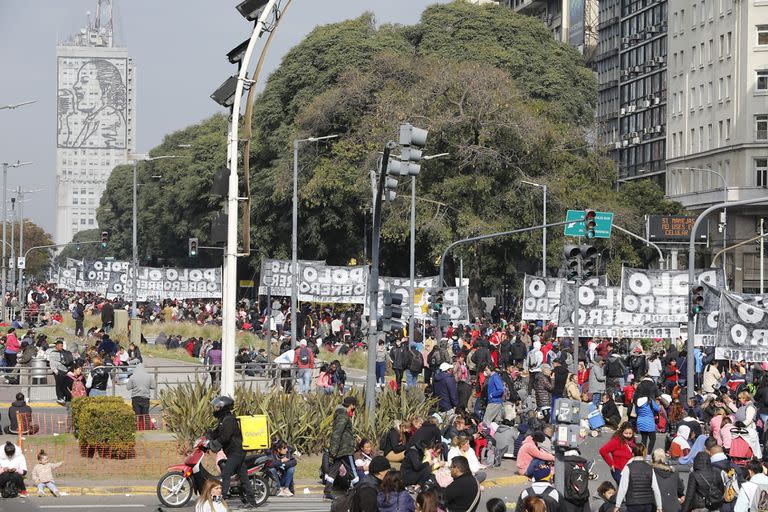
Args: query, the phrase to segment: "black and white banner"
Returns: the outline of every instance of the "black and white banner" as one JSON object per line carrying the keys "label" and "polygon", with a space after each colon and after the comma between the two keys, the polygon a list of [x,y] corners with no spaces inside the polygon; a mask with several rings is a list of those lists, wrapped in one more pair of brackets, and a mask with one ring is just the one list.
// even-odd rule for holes
{"label": "black and white banner", "polygon": [[[188,269],[139,267],[136,283],[136,300],[141,302],[168,299],[190,299],[207,298],[220,299],[222,295],[222,268],[196,268]],[[128,271],[110,271],[108,285],[105,290],[107,298],[121,297],[127,300],[133,300],[133,291],[132,272]]]}
{"label": "black and white banner", "polygon": [[304,262],[300,267],[300,279],[298,283],[299,300],[324,303],[362,304],[365,302],[368,276],[368,266],[330,266],[323,263],[316,263]]}
{"label": "black and white banner", "polygon": [[760,362],[768,361],[768,309],[762,297],[757,304],[753,304],[737,295],[723,290],[720,300],[720,308],[717,320],[718,327],[717,331],[715,355],[716,359],[725,359],[733,361]]}
{"label": "black and white banner", "polygon": [[82,271],[82,282],[77,291],[97,293],[105,295],[110,280],[110,272],[128,272],[130,264],[126,261],[96,260],[86,260],[81,263]]}
{"label": "black and white banner", "polygon": [[[680,323],[687,321],[689,288],[688,277],[688,271],[668,271],[664,270],[623,268],[621,289],[622,293],[622,310],[629,313],[643,315],[646,320],[645,325],[649,327],[678,327]],[[697,282],[707,283],[721,289],[725,289],[725,281],[723,269],[695,270]]]}
{"label": "black and white banner", "polygon": [[562,293],[565,282],[565,278],[543,278],[525,274],[524,278],[524,282],[522,316],[522,320],[540,320],[557,321],[559,316],[559,307]]}
{"label": "black and white banner", "polygon": [[[259,287],[259,295],[267,295],[267,287],[272,296],[291,296],[292,281],[291,260],[267,259],[263,259],[261,267]],[[325,265],[325,260],[299,260],[299,268],[306,264],[313,265]]]}
{"label": "black and white banner", "polygon": [[617,287],[597,286],[578,286],[571,284],[566,284],[563,290],[557,334],[559,336],[573,336],[578,314],[579,336],[584,337],[670,338],[680,333],[678,328],[647,326],[645,315],[626,312],[620,310],[621,300],[621,288]]}

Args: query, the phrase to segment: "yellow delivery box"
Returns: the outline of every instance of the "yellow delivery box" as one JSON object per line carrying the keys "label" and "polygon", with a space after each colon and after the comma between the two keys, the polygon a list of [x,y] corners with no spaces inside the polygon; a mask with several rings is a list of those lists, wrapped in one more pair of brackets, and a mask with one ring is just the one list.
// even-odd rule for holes
{"label": "yellow delivery box", "polygon": [[268,419],[266,415],[251,415],[249,416],[238,416],[241,428],[243,439],[243,449],[247,451],[256,450],[263,450],[271,447],[271,438],[268,423]]}

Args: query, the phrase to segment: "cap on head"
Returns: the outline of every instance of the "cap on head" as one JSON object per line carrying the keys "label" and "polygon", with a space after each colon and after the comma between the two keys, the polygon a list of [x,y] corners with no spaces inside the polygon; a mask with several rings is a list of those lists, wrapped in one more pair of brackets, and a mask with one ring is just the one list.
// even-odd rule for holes
{"label": "cap on head", "polygon": [[452,369],[452,367],[449,363],[445,362],[444,362],[440,364],[439,369],[439,370],[444,372],[448,371]]}

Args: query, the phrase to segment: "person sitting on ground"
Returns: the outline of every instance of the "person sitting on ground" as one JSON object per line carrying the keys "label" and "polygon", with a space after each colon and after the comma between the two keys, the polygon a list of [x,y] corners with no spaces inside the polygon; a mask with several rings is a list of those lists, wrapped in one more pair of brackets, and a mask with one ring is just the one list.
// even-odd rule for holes
{"label": "person sitting on ground", "polygon": [[332,382],[332,377],[329,363],[324,363],[320,368],[319,374],[316,383],[317,390],[326,394],[334,394],[335,388]]}
{"label": "person sitting on ground", "polygon": [[533,461],[537,459],[546,462],[554,461],[554,455],[540,448],[539,444],[545,443],[546,437],[543,432],[534,432],[531,436],[527,437],[523,442],[518,452],[516,464],[518,474],[523,475],[527,474],[529,467]]}
{"label": "person sitting on ground", "polygon": [[392,462],[402,462],[405,456],[406,444],[409,436],[410,428],[410,422],[404,421],[396,421],[393,426],[382,438],[379,446],[386,459]]}
{"label": "person sitting on ground", "polygon": [[38,486],[38,497],[45,496],[45,489],[48,488],[55,497],[59,497],[60,494],[54,480],[53,471],[64,464],[63,462],[51,463],[48,456],[44,450],[40,450],[38,454],[38,463],[33,469],[31,474],[33,481]]}
{"label": "person sitting on ground", "polygon": [[601,413],[607,426],[614,429],[618,428],[618,427],[621,422],[621,415],[615,403],[613,396],[609,393],[603,393],[602,400],[601,398],[602,404]]}
{"label": "person sitting on ground", "polygon": [[9,491],[14,490],[20,496],[24,497],[28,496],[24,480],[28,470],[26,460],[20,448],[16,446],[13,442],[7,440],[0,455],[0,490]]}
{"label": "person sitting on ground", "polygon": [[373,444],[369,439],[364,438],[358,443],[355,455],[355,467],[360,478],[368,474],[369,467],[370,463],[375,455]]}
{"label": "person sitting on ground", "polygon": [[[486,504],[486,512],[506,512],[507,508],[505,503],[502,499],[498,498],[491,498]],[[543,512],[547,509],[545,509],[540,512]]]}
{"label": "person sitting on ground", "polygon": [[469,438],[462,436],[453,438],[452,442],[452,446],[447,455],[447,460],[449,464],[456,456],[463,456],[467,458],[472,473],[478,481],[480,483],[484,482],[487,476],[485,472],[481,471],[486,468],[479,461],[475,452],[471,447]]}
{"label": "person sitting on ground", "polygon": [[443,495],[445,506],[448,512],[474,512],[477,508],[482,494],[480,485],[471,473],[467,459],[462,456],[456,456],[451,462],[450,467],[453,480],[451,484],[444,490]]}
{"label": "person sitting on ground", "polygon": [[400,471],[388,471],[381,482],[380,488],[377,498],[378,512],[415,512],[415,502],[405,487]]}
{"label": "person sitting on ground", "polygon": [[276,496],[286,497],[290,497],[294,495],[294,474],[297,461],[292,452],[288,444],[284,440],[279,440],[273,445],[271,470],[275,478],[280,484],[280,489]]}
{"label": "person sitting on ground", "polygon": [[17,393],[14,401],[9,408],[8,413],[10,424],[5,429],[6,434],[19,434],[19,425],[18,421],[20,413],[22,416],[22,434],[35,433],[31,432],[32,418],[32,408],[26,403],[24,393]]}
{"label": "person sitting on ground", "polygon": [[401,466],[402,477],[406,486],[419,485],[423,488],[429,483],[434,480],[431,464],[425,460],[426,450],[433,444],[428,440],[423,440],[417,443],[413,443],[409,442],[406,450],[406,454]]}
{"label": "person sitting on ground", "polygon": [[678,428],[677,433],[670,446],[669,453],[670,457],[674,459],[678,459],[687,455],[690,453],[690,446],[689,442],[691,438],[691,429],[686,425],[680,425]]}

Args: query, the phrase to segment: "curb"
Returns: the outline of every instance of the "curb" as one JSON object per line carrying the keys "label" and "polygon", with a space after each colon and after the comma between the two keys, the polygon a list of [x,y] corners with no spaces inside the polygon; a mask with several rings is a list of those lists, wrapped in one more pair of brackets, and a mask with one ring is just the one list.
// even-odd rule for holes
{"label": "curb", "polygon": [[[151,486],[143,485],[141,486],[106,486],[102,487],[98,486],[70,487],[63,486],[58,489],[69,496],[99,496],[122,495],[156,495],[156,486]],[[522,475],[513,475],[511,476],[505,476],[487,480],[481,484],[485,487],[502,487],[514,485],[525,484],[529,482],[528,478]],[[323,485],[315,484],[303,485],[297,482],[296,485],[297,490],[309,489],[310,493],[322,493],[324,489]]]}

